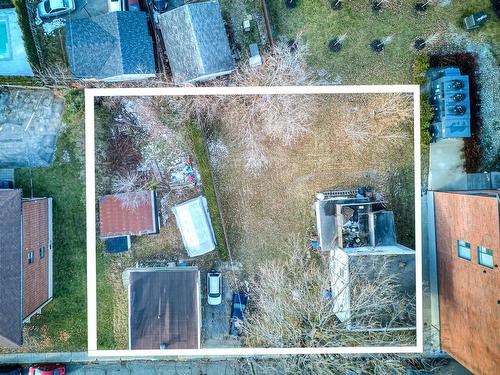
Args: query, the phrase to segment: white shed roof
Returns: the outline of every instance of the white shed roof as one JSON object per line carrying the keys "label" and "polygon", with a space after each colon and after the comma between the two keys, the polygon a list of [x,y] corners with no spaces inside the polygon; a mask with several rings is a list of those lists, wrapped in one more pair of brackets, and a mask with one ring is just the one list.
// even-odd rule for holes
{"label": "white shed roof", "polygon": [[176,218],[177,225],[181,233],[184,245],[187,251],[188,255],[192,257],[204,254],[215,249],[215,238],[207,206],[206,197],[200,196],[177,205],[171,208]]}

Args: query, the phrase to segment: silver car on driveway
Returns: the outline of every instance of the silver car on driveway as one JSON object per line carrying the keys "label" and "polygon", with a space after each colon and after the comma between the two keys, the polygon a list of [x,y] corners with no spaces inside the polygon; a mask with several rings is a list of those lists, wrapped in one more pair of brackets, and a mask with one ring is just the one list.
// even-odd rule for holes
{"label": "silver car on driveway", "polygon": [[222,276],[221,272],[211,270],[211,271],[207,273],[207,301],[209,305],[220,305],[222,302]]}
{"label": "silver car on driveway", "polygon": [[76,5],[75,0],[44,0],[38,4],[37,9],[38,16],[41,18],[47,18],[61,16],[65,15],[70,13],[76,9]]}

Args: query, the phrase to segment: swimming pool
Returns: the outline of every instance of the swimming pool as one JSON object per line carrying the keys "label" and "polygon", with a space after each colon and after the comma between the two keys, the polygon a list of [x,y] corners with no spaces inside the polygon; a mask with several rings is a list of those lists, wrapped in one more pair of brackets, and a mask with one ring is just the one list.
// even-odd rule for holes
{"label": "swimming pool", "polygon": [[4,17],[0,17],[0,60],[10,60],[12,57],[11,48],[9,38],[9,29],[8,18]]}

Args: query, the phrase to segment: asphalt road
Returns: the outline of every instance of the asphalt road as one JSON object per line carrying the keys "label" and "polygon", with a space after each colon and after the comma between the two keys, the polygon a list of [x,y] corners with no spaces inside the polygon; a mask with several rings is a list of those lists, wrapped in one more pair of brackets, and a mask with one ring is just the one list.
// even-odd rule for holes
{"label": "asphalt road", "polygon": [[170,375],[233,375],[240,374],[238,364],[233,360],[227,361],[204,361],[182,362],[164,362],[140,361],[117,363],[91,364],[79,365],[67,365],[67,374],[78,375]]}

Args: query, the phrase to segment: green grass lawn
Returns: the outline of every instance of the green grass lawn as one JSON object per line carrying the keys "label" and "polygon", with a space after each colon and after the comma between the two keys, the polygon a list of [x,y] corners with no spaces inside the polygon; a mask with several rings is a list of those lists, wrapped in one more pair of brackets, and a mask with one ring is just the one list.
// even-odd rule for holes
{"label": "green grass lawn", "polygon": [[[470,33],[471,38],[479,38],[483,36],[490,41],[496,40],[495,44],[498,48],[498,21],[491,8],[490,0],[453,1],[451,6],[430,6],[428,11],[423,15],[416,15],[414,8],[417,0],[389,0],[391,4],[402,3],[399,9],[388,8],[377,14],[372,11],[369,0],[346,0],[341,11],[332,11],[329,0],[298,0],[298,6],[294,9],[286,9],[283,0],[268,0],[272,26],[276,36],[283,35],[291,39],[301,32],[308,44],[311,55],[309,60],[311,67],[325,70],[334,78],[338,75],[344,84],[402,84],[411,82],[412,66],[417,54],[413,46],[415,39],[428,37],[451,24],[461,27],[463,15],[470,12],[486,9],[490,17],[488,24],[478,32]],[[375,39],[381,39],[390,36],[394,39],[386,47],[382,54],[374,54],[370,48],[370,42]],[[340,53],[331,53],[326,46],[332,38],[344,34],[348,35]]]}
{"label": "green grass lawn", "polygon": [[229,256],[224,234],[224,230],[220,212],[212,174],[204,138],[202,132],[198,129],[194,123],[189,123],[189,127],[193,151],[194,151],[202,182],[202,191],[207,200],[208,209],[210,216],[220,257],[222,261],[227,261]]}
{"label": "green grass lawn", "polygon": [[28,328],[29,336],[25,341],[32,344],[37,351],[84,351],[87,347],[86,258],[84,160],[83,149],[84,123],[82,94],[72,91],[66,95],[64,116],[65,125],[58,139],[54,161],[51,167],[33,169],[31,175],[29,169],[16,169],[16,186],[23,189],[23,196],[48,196],[53,198],[54,242],[54,300],[43,310],[43,314],[34,318]]}

